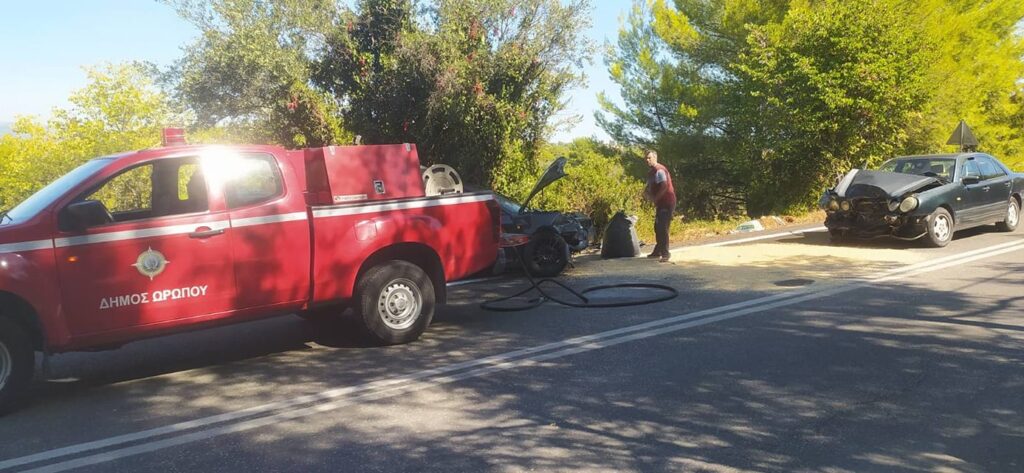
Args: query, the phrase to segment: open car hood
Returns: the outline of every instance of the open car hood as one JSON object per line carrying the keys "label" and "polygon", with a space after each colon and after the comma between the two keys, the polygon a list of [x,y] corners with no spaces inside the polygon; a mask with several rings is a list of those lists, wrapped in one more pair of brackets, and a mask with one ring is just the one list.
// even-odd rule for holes
{"label": "open car hood", "polygon": [[534,196],[549,185],[567,175],[564,170],[567,160],[564,156],[556,159],[548,168],[535,185],[533,189],[525,200],[521,205],[520,210],[528,208],[528,205]]}
{"label": "open car hood", "polygon": [[934,183],[941,183],[940,179],[933,177],[884,171],[864,170],[854,169],[845,175],[836,186],[833,191],[840,197],[854,198],[863,197],[878,197],[900,198],[905,194]]}

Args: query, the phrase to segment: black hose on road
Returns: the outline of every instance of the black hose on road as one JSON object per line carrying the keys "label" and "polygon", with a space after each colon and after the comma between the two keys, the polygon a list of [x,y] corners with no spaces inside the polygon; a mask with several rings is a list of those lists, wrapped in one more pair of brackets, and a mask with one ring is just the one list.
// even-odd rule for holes
{"label": "black hose on road", "polygon": [[[673,287],[661,284],[647,283],[625,283],[594,286],[578,291],[559,281],[549,278],[535,280],[529,272],[526,264],[522,260],[521,251],[514,252],[519,258],[525,274],[530,284],[524,289],[513,294],[486,301],[480,304],[480,308],[491,311],[506,312],[523,311],[538,307],[548,301],[566,306],[580,308],[610,308],[645,305],[667,301],[678,297],[678,291]],[[593,302],[584,294],[592,294],[601,291],[625,288],[654,290],[666,293],[659,296],[603,302]],[[540,287],[545,284],[554,284],[566,290],[574,296],[576,300],[569,300],[561,299],[550,294]],[[527,294],[535,290],[538,295],[522,304],[516,304],[502,305],[502,303]]]}

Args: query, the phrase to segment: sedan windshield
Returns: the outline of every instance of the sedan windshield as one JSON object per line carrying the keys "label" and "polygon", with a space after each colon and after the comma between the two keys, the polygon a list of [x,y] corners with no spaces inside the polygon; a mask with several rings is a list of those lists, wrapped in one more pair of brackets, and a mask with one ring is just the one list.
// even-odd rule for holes
{"label": "sedan windshield", "polygon": [[522,205],[503,195],[495,193],[496,199],[499,203],[504,212],[510,214],[515,214],[519,213]]}
{"label": "sedan windshield", "polygon": [[918,157],[913,158],[898,158],[890,160],[881,165],[879,170],[884,171],[943,178],[947,181],[952,181],[956,160],[952,158]]}
{"label": "sedan windshield", "polygon": [[6,213],[11,222],[25,221],[34,217],[44,209],[48,207],[68,190],[85,180],[107,165],[112,159],[95,159],[85,163],[39,190]]}

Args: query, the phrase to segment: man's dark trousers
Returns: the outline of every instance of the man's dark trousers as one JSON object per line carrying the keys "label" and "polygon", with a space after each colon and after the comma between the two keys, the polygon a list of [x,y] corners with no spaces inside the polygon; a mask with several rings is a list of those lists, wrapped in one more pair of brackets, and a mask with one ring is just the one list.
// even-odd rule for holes
{"label": "man's dark trousers", "polygon": [[656,245],[651,254],[669,257],[669,230],[674,212],[674,206],[671,207],[660,207],[656,208],[655,226]]}

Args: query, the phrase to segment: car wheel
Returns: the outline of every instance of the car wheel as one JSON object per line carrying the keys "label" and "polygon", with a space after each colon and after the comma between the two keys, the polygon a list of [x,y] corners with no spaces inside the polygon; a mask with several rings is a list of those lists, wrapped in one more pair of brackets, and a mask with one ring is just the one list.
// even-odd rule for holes
{"label": "car wheel", "polygon": [[837,244],[840,244],[846,241],[847,239],[845,232],[841,230],[829,230],[829,234],[830,242]]}
{"label": "car wheel", "polygon": [[24,398],[32,378],[35,365],[34,351],[31,345],[29,333],[18,324],[11,320],[4,318],[0,318],[0,414],[4,414],[18,407]]}
{"label": "car wheel", "polygon": [[948,211],[944,208],[939,207],[927,219],[927,232],[925,236],[925,242],[932,247],[944,247],[950,242],[954,231],[954,220]]}
{"label": "car wheel", "polygon": [[435,291],[432,281],[420,267],[406,261],[392,260],[376,266],[367,271],[356,285],[354,308],[370,340],[378,344],[391,345],[411,342],[419,338],[431,322],[435,308]]}
{"label": "car wheel", "polygon": [[1020,208],[1015,198],[1011,197],[1009,200],[1007,207],[1007,211],[1004,221],[996,223],[998,231],[1009,232],[1014,232],[1019,223],[1020,213]]}
{"label": "car wheel", "polygon": [[568,264],[569,254],[569,247],[566,241],[559,235],[550,231],[542,231],[533,235],[528,243],[524,246],[523,253],[524,265],[526,269],[532,276],[541,277],[554,277],[561,273]]}

